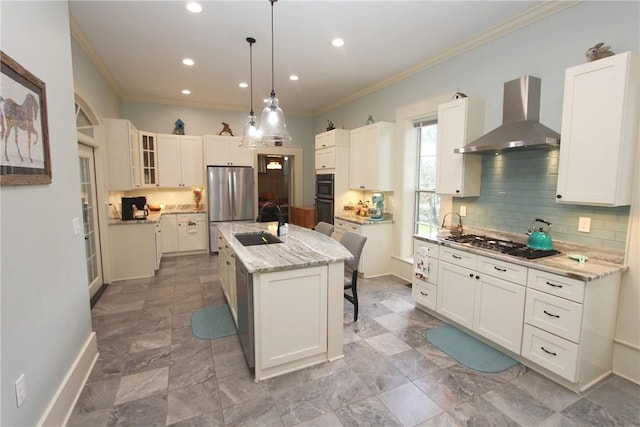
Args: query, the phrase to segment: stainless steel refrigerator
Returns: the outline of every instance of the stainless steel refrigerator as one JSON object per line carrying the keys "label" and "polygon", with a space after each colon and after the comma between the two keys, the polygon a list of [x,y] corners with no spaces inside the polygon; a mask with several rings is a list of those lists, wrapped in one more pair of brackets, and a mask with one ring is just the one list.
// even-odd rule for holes
{"label": "stainless steel refrigerator", "polygon": [[242,221],[255,221],[254,182],[254,171],[252,167],[207,166],[207,188],[208,210],[210,229],[210,252],[218,252],[217,224],[221,222]]}

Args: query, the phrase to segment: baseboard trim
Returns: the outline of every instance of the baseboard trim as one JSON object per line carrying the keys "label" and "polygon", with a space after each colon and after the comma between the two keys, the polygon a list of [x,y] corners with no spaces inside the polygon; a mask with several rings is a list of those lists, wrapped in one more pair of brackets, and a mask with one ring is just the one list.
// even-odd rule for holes
{"label": "baseboard trim", "polygon": [[96,333],[92,332],[89,336],[53,397],[37,425],[38,426],[62,426],[66,424],[88,378],[98,357]]}

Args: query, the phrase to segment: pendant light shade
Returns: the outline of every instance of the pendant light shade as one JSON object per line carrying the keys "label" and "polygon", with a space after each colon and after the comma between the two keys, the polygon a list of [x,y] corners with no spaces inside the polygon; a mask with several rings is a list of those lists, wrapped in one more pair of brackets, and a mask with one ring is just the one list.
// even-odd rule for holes
{"label": "pendant light shade", "polygon": [[253,102],[252,63],[252,45],[256,42],[255,38],[247,37],[246,40],[249,44],[250,48],[250,103],[251,105],[248,120],[244,128],[243,136],[240,143],[240,147],[252,149],[258,148],[264,146],[264,144],[261,140],[257,121],[253,109]]}
{"label": "pendant light shade", "polygon": [[278,145],[281,145],[283,141],[289,141],[292,139],[287,130],[283,110],[278,106],[279,102],[274,89],[274,26],[273,11],[274,3],[278,0],[268,0],[271,4],[271,28],[272,50],[272,87],[270,96],[264,109],[261,117],[260,126],[261,139],[266,142],[274,142]]}

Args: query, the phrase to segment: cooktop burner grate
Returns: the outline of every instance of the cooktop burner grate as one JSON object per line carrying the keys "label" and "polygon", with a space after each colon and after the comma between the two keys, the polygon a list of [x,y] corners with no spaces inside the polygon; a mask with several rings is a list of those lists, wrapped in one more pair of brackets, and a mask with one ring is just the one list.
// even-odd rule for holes
{"label": "cooktop burner grate", "polygon": [[525,244],[515,242],[506,240],[496,239],[485,236],[470,234],[469,235],[453,236],[445,238],[445,240],[470,246],[476,247],[527,259],[537,259],[558,254],[561,252],[554,250],[536,250],[528,248]]}

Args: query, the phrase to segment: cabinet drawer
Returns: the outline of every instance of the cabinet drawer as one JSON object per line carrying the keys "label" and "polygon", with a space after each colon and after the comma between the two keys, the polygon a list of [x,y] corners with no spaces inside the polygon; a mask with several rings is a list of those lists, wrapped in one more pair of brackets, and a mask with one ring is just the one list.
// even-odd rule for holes
{"label": "cabinet drawer", "polygon": [[525,313],[525,322],[579,344],[582,319],[582,305],[531,289],[527,289]]}
{"label": "cabinet drawer", "polygon": [[527,283],[528,287],[548,293],[577,302],[582,303],[584,299],[585,283],[582,281],[550,273],[533,269],[529,269]]}
{"label": "cabinet drawer", "polygon": [[477,255],[468,252],[455,249],[448,247],[442,247],[439,251],[439,259],[459,266],[469,268],[476,271],[477,259]]}
{"label": "cabinet drawer", "polygon": [[206,214],[204,213],[196,213],[194,214],[177,214],[177,221],[180,222],[187,222],[193,220],[197,222],[205,222],[207,221]]}
{"label": "cabinet drawer", "polygon": [[486,274],[524,286],[527,280],[527,268],[522,266],[482,256],[478,256],[477,270]]}
{"label": "cabinet drawer", "polygon": [[417,254],[421,248],[427,248],[428,252],[430,258],[438,258],[439,254],[439,245],[436,243],[429,242],[417,239],[414,239],[414,254]]}
{"label": "cabinet drawer", "polygon": [[436,297],[437,287],[432,284],[418,280],[419,279],[414,279],[412,285],[412,295],[415,301],[420,304],[432,310],[436,310]]}
{"label": "cabinet drawer", "polygon": [[347,231],[359,234],[362,234],[362,229],[360,225],[344,221],[338,220],[336,220],[334,224],[335,228],[339,229],[345,232]]}
{"label": "cabinet drawer", "polygon": [[564,378],[572,382],[577,381],[577,362],[579,350],[579,346],[575,344],[532,326],[525,324],[523,334],[522,357],[530,360]]}

